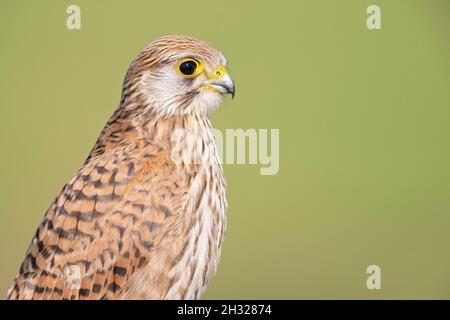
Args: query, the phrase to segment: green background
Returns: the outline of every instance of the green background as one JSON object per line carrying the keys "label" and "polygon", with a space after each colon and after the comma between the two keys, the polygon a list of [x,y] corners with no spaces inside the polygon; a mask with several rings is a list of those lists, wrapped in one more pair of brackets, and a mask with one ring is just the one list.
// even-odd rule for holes
{"label": "green background", "polygon": [[[105,122],[118,104],[123,77],[130,62],[147,43],[159,36],[169,34],[188,34],[210,42],[226,54],[237,88],[236,100],[228,100],[213,116],[216,128],[280,128],[280,170],[276,176],[260,176],[260,165],[226,165],[229,207],[228,230],[218,271],[203,298],[215,298],[344,298],[450,298],[450,153],[449,148],[450,126],[450,1],[384,1],[230,1],[106,1],[2,1],[0,5],[0,251],[0,292],[5,292],[17,271],[36,228],[51,201],[85,159]],[[378,3],[382,12],[382,30],[369,31],[366,27],[366,7]],[[66,9],[71,3],[81,6],[82,30],[66,30]],[[372,264],[380,265],[382,272],[382,290],[366,289],[366,267]]]}

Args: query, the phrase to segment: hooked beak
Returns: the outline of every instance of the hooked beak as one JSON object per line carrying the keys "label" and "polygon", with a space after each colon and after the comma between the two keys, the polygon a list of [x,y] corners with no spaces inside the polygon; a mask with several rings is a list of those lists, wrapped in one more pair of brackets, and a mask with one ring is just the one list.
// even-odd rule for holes
{"label": "hooked beak", "polygon": [[233,79],[227,74],[224,75],[224,76],[209,83],[209,85],[217,91],[223,94],[231,94],[232,98],[233,99],[235,95],[235,87]]}

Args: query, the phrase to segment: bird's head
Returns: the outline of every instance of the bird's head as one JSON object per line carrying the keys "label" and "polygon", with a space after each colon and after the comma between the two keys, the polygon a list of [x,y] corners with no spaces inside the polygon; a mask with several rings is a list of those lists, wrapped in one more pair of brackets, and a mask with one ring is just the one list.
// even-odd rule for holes
{"label": "bird's head", "polygon": [[163,117],[180,116],[191,114],[210,115],[212,111],[219,106],[226,94],[230,94],[234,98],[235,90],[234,83],[227,70],[227,61],[223,54],[206,42],[187,36],[166,36],[158,39],[149,44],[138,56],[129,69],[125,79],[122,97],[122,103],[132,93],[136,93],[144,100],[145,106],[150,112]]}

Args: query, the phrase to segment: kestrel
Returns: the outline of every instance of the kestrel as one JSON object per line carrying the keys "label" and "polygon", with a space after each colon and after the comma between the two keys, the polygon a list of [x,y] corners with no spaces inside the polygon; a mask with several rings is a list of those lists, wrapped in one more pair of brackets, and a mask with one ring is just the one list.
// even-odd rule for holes
{"label": "kestrel", "polygon": [[164,36],[149,44],[130,65],[124,80],[120,104],[105,126],[86,161],[51,204],[36,232],[19,272],[7,294],[8,299],[198,299],[217,267],[226,224],[226,185],[209,117],[229,92],[234,97],[234,84],[226,69],[227,61],[223,54],[206,42],[186,36]]}

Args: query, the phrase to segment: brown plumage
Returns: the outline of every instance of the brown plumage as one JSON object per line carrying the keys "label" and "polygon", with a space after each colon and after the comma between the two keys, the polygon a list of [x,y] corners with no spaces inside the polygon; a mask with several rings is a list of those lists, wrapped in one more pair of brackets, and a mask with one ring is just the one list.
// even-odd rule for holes
{"label": "brown plumage", "polygon": [[221,102],[226,93],[234,93],[234,85],[225,68],[226,60],[221,53],[205,42],[187,36],[166,36],[158,39],[145,48],[130,66],[125,78],[120,104],[106,125],[86,161],[52,203],[34,237],[18,274],[7,295],[7,299],[195,299],[201,295],[217,265],[226,224],[225,181],[216,148],[209,118],[211,113]]}

